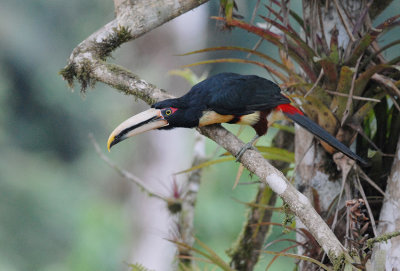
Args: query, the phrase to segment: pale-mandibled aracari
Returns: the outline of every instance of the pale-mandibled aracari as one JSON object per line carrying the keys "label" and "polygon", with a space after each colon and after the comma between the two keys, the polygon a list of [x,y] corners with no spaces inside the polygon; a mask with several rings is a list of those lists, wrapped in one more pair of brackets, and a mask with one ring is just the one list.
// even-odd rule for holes
{"label": "pale-mandibled aracari", "polygon": [[[275,120],[280,119],[284,115],[310,132],[320,139],[326,142],[349,157],[366,165],[366,161],[354,153],[346,146],[321,127],[305,116],[302,111],[291,105],[289,99],[281,93],[279,86],[269,80],[253,75],[243,75],[232,73],[220,73],[205,80],[193,86],[189,92],[179,98],[169,99],[155,103],[151,108],[128,119],[119,125],[111,134],[108,140],[108,149],[129,137],[154,129],[172,129],[177,127],[194,128],[219,123],[243,124],[252,126],[257,134],[256,138],[267,133],[268,128]],[[239,156],[244,153],[240,151]]]}

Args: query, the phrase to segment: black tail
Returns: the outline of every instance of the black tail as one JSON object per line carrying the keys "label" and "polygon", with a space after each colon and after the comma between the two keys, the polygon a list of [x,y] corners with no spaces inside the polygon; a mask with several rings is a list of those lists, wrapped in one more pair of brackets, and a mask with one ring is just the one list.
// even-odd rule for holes
{"label": "black tail", "polygon": [[297,113],[292,114],[283,112],[285,115],[293,121],[301,126],[311,133],[329,144],[349,157],[360,162],[365,165],[368,163],[362,158],[350,150],[349,148],[339,141],[325,130],[314,122],[305,116]]}

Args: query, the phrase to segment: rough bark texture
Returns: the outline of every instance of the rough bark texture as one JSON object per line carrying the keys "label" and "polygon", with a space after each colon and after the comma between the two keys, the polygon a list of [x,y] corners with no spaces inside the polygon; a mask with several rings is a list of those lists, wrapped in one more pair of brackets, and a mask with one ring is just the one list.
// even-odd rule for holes
{"label": "rough bark texture", "polygon": [[[309,198],[313,205],[324,219],[327,219],[327,212],[332,203],[340,193],[341,189],[341,176],[335,172],[335,165],[316,139],[309,133],[300,127],[296,127],[295,142],[295,153],[297,168],[295,180],[296,187]],[[311,38],[308,42],[313,48],[317,48],[316,34],[325,36],[328,44],[331,38],[332,31],[337,28],[338,34],[338,44],[344,51],[351,40],[347,30],[338,13],[333,1],[329,1],[329,4],[324,6],[314,0],[303,0],[303,9],[305,21],[310,25],[311,33]],[[353,18],[357,18],[365,5],[364,1],[345,0],[347,1],[339,1]],[[313,270],[314,266],[308,262],[301,262],[299,266],[299,270]],[[308,241],[301,235],[297,233],[297,241],[303,243]],[[306,251],[299,246],[298,253],[303,255]],[[345,24],[350,25],[349,19],[343,17]],[[302,222],[297,220],[297,227],[303,227]],[[343,207],[345,201],[341,200],[338,204]],[[344,219],[341,223],[347,223]],[[320,18],[323,21],[321,26]],[[345,234],[341,233],[342,237]]]}
{"label": "rough bark texture", "polygon": [[[341,186],[340,183],[341,178],[340,175],[332,176],[334,164],[327,166],[328,157],[326,151],[318,144],[318,140],[314,140],[314,136],[300,128],[296,130],[296,137],[295,152],[297,165],[296,186],[314,202],[312,189],[318,191],[319,196],[318,203],[322,213],[325,213],[333,199],[339,194]],[[310,25],[314,35],[321,34],[322,30],[319,21],[318,12],[322,12],[323,26],[323,31],[329,43],[332,31],[335,27],[338,31],[338,35],[339,45],[344,51],[350,39],[334,5],[333,1],[329,1],[328,9],[322,8],[318,11],[319,6],[315,0],[303,0],[304,10],[304,16],[306,20]],[[347,0],[345,1],[339,1],[355,21],[362,11],[365,5],[364,1]],[[344,18],[347,24],[351,24],[347,18]]]}
{"label": "rough bark texture", "polygon": [[[316,140],[302,129],[296,129],[296,147],[295,151],[297,164],[296,187],[308,197],[314,206],[325,219],[332,221],[332,215],[327,215],[337,195],[346,195],[337,203],[341,209],[344,205],[344,199],[348,200],[360,197],[359,193],[353,189],[356,175],[351,173],[348,175],[343,173],[345,168],[340,168],[339,172],[335,169],[335,165],[329,156]],[[392,1],[379,1],[337,0],[327,1],[303,0],[303,14],[306,24],[310,26],[311,37],[307,43],[314,48],[318,47],[317,35],[326,37],[328,46],[335,29],[338,33],[337,38],[341,54],[345,56],[351,55],[351,50],[371,26],[369,15],[376,16],[378,9],[382,10]],[[349,233],[348,215],[344,219],[338,220],[335,233],[344,244],[348,244],[348,240],[342,237],[350,238]],[[344,123],[346,118],[343,105],[353,102],[347,98],[341,101],[342,109],[337,104],[329,109],[334,112],[340,123]],[[345,127],[341,127],[335,136],[344,142],[349,142],[353,132]],[[300,270],[313,270],[313,266],[303,261],[300,265]],[[298,241],[305,242],[304,238],[298,234]],[[299,253],[303,254],[305,250],[299,249]],[[298,227],[303,226],[299,220]],[[329,89],[329,84],[323,87]],[[350,93],[350,86],[346,90]]]}
{"label": "rough bark texture", "polygon": [[[385,200],[382,208],[379,220],[378,232],[378,236],[400,230],[400,214],[399,210],[400,202],[400,137],[397,144],[397,148],[390,176],[389,176],[386,189],[386,194],[389,196]],[[386,241],[376,244],[374,248],[370,266],[368,270],[372,271],[373,270],[377,271],[390,270],[395,271],[400,269],[400,237],[396,237]]]}
{"label": "rough bark texture", "polygon": [[[239,161],[250,171],[259,177],[261,181],[269,185],[273,191],[279,195],[288,205],[291,210],[296,215],[315,238],[333,262],[337,262],[337,258],[345,258],[350,259],[346,251],[333,233],[312,206],[309,200],[302,194],[295,189],[279,170],[275,168],[264,159],[261,154],[250,149],[243,154]],[[245,144],[231,133],[219,125],[212,125],[200,129],[201,133],[205,135],[234,155],[238,153]]]}

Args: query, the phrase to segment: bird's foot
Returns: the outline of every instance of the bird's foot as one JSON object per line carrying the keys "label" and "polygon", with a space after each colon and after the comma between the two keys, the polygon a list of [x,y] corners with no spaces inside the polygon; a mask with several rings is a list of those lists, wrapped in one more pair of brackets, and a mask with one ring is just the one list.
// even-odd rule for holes
{"label": "bird's foot", "polygon": [[239,153],[235,155],[236,159],[236,162],[238,162],[241,157],[246,151],[250,149],[255,150],[256,150],[255,146],[253,146],[254,141],[251,141],[244,145],[242,149],[238,152]]}

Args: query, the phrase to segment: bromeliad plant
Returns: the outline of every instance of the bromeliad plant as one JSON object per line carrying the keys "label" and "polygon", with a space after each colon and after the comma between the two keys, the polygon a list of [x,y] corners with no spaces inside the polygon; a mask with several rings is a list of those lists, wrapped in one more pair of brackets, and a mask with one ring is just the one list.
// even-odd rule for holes
{"label": "bromeliad plant", "polygon": [[[275,20],[263,16],[259,16],[269,24],[280,30],[279,33],[230,17],[212,17],[216,20],[224,22],[227,27],[235,27],[248,31],[273,44],[278,48],[280,57],[279,61],[259,51],[242,47],[230,46],[213,47],[188,53],[183,55],[224,50],[245,52],[261,58],[261,60],[252,60],[245,58],[227,58],[207,60],[186,65],[188,67],[204,64],[217,63],[244,63],[256,65],[266,70],[272,77],[276,77],[280,82],[280,86],[290,92],[292,96],[312,119],[331,133],[340,137],[346,144],[351,144],[358,132],[366,138],[357,142],[357,149],[362,155],[367,156],[369,147],[376,151],[369,156],[381,155],[388,151],[394,150],[399,129],[395,123],[393,129],[386,135],[379,134],[387,129],[376,129],[373,123],[376,119],[378,127],[383,125],[380,118],[387,119],[397,118],[400,107],[397,101],[400,97],[399,82],[399,68],[400,56],[387,61],[380,53],[400,43],[399,39],[379,49],[375,49],[378,38],[395,26],[400,24],[400,14],[392,17],[376,27],[371,29],[353,43],[349,43],[345,51],[341,51],[338,44],[338,31],[334,30],[329,41],[324,35],[317,35],[315,49],[306,42],[312,39],[310,31],[300,16],[292,10],[288,11],[290,15],[298,24],[304,34],[304,38],[292,27],[289,20],[285,21],[281,13],[268,6],[264,6],[275,16]],[[374,142],[376,138],[387,138],[382,142]],[[280,9],[281,5],[278,1],[271,1]],[[326,145],[326,149],[332,153],[333,149]],[[386,106],[377,106],[380,101]],[[228,16],[233,13],[225,11]]]}

